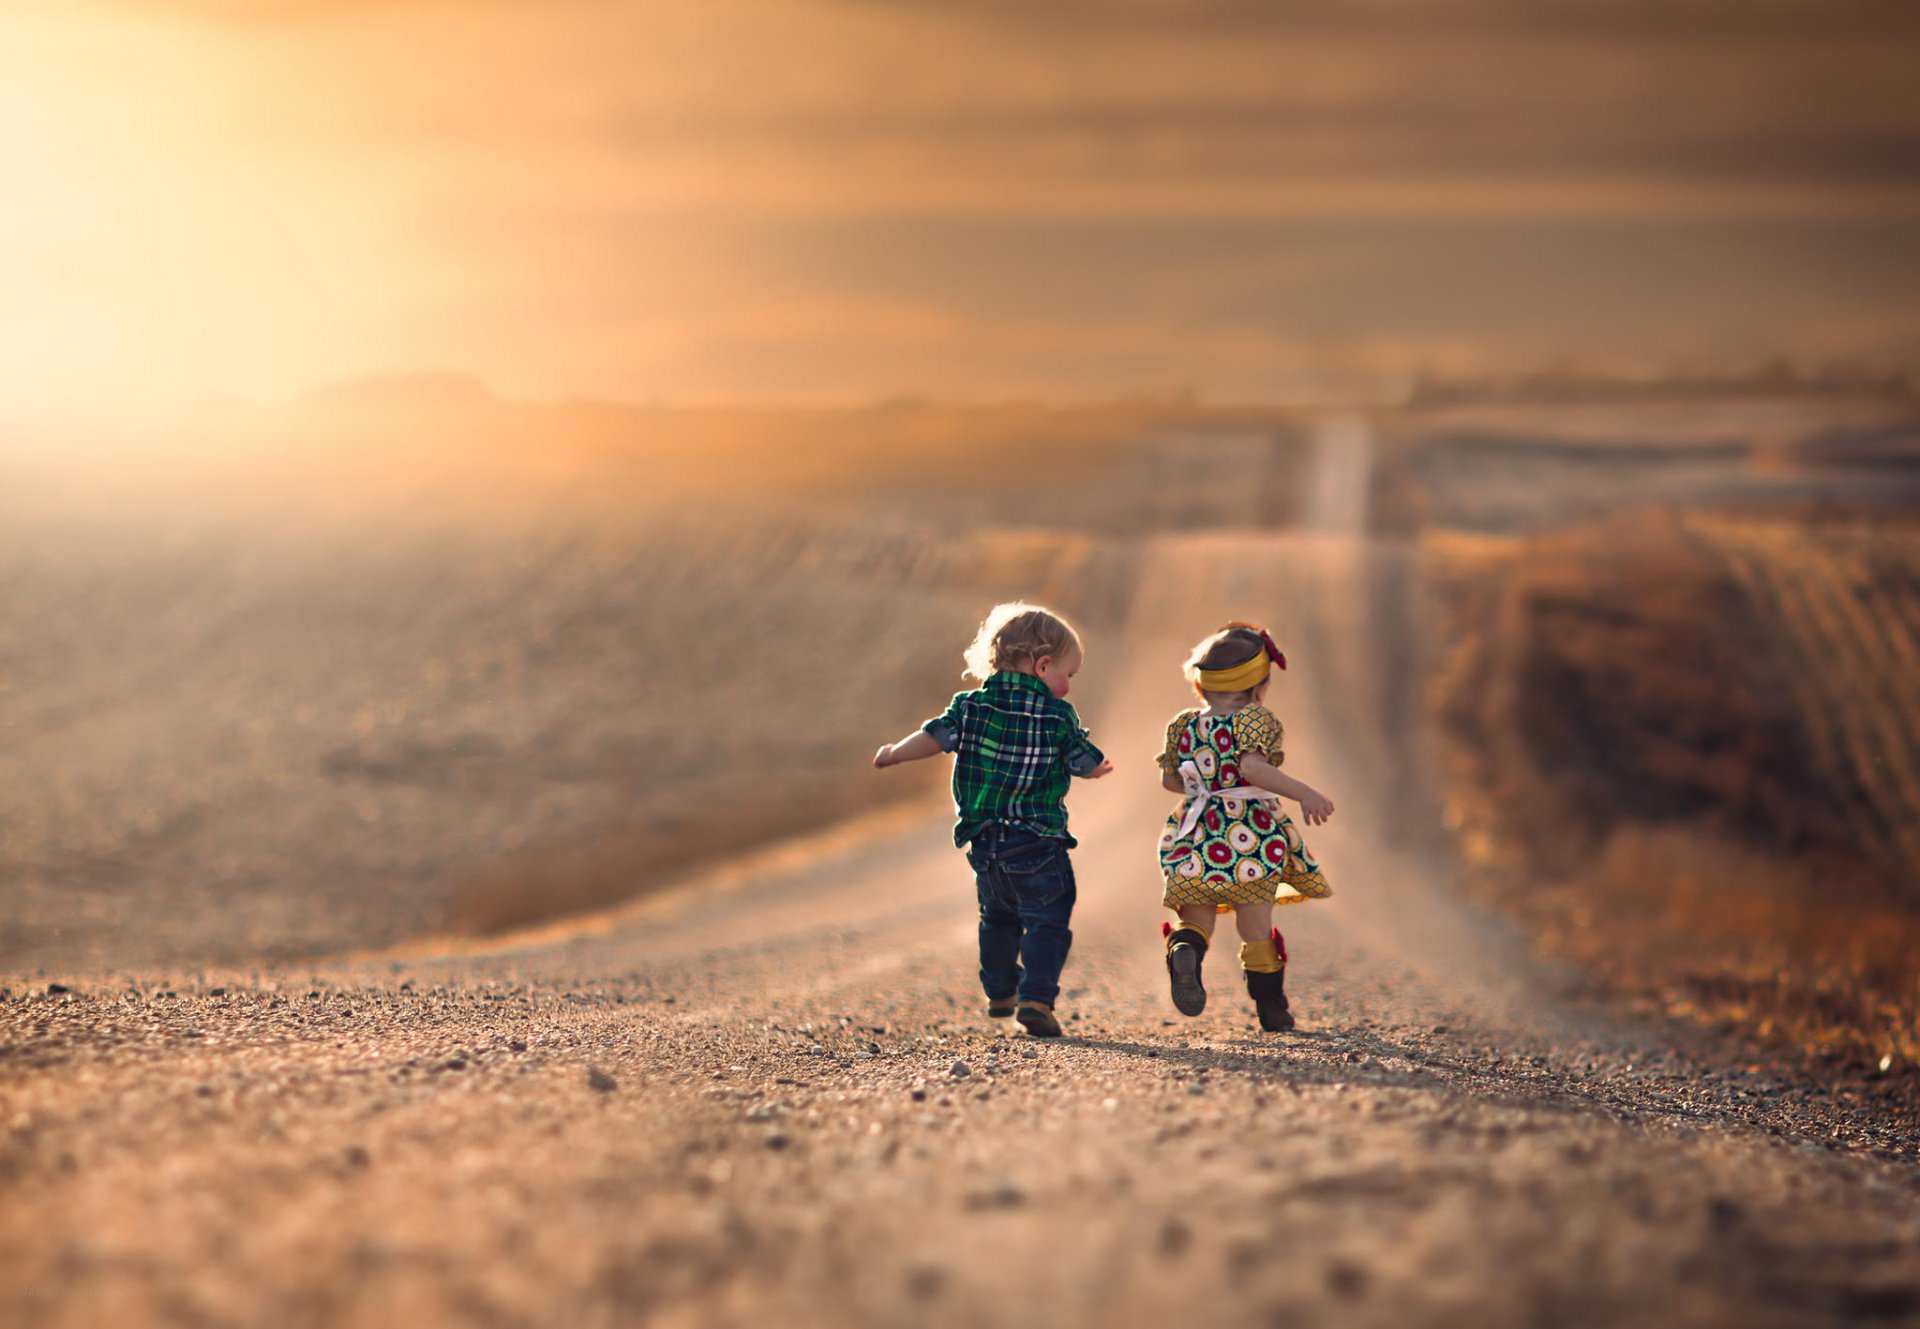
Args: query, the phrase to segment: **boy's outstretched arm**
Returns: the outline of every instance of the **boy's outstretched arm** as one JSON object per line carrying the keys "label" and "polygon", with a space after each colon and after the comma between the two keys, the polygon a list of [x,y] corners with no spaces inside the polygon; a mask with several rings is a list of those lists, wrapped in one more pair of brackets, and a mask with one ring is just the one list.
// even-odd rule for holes
{"label": "boy's outstretched arm", "polygon": [[1247,751],[1239,758],[1242,777],[1249,783],[1295,801],[1300,805],[1304,819],[1310,824],[1318,825],[1328,821],[1335,809],[1331,800],[1314,788],[1284,773],[1259,754]]}
{"label": "boy's outstretched arm", "polygon": [[884,745],[877,750],[873,760],[874,769],[883,769],[889,766],[932,757],[945,750],[942,745],[934,736],[923,729],[919,730],[895,743]]}

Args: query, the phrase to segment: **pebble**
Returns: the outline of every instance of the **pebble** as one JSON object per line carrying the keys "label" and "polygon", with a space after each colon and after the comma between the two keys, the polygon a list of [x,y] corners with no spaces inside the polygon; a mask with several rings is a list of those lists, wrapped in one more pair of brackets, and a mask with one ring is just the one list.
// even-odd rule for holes
{"label": "pebble", "polygon": [[968,1197],[967,1206],[974,1209],[1003,1209],[1019,1207],[1026,1201],[1026,1194],[1011,1181],[1001,1181],[985,1189],[975,1192]]}
{"label": "pebble", "polygon": [[589,1066],[586,1073],[586,1080],[589,1087],[597,1093],[613,1093],[618,1087],[618,1080],[597,1066]]}
{"label": "pebble", "polygon": [[964,1060],[956,1059],[949,1068],[949,1073],[952,1078],[957,1080],[970,1078],[972,1071],[970,1066]]}
{"label": "pebble", "polygon": [[791,1144],[791,1138],[786,1132],[777,1129],[768,1132],[763,1141],[763,1146],[770,1150],[783,1150]]}
{"label": "pebble", "polygon": [[1025,1059],[1037,1059],[1039,1055],[1035,1049],[1030,1047],[1022,1049],[1021,1056]]}
{"label": "pebble", "polygon": [[1328,1289],[1337,1296],[1347,1299],[1357,1299],[1366,1292],[1369,1280],[1366,1270],[1350,1262],[1338,1260],[1328,1266],[1325,1276]]}

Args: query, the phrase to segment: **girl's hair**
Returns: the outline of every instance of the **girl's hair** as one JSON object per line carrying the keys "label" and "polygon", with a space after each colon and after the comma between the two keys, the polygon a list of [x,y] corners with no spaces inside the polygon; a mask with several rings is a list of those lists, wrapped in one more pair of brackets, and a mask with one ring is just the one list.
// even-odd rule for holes
{"label": "girl's hair", "polygon": [[[1190,654],[1183,668],[1184,677],[1198,686],[1201,671],[1227,669],[1244,664],[1265,652],[1265,644],[1258,627],[1234,620],[1198,643]],[[1226,696],[1240,694],[1212,694]]]}
{"label": "girl's hair", "polygon": [[963,676],[985,681],[993,672],[1032,665],[1046,655],[1057,659],[1069,650],[1081,647],[1076,631],[1063,618],[1040,606],[1019,602],[996,605],[985,618],[964,656],[966,667]]}

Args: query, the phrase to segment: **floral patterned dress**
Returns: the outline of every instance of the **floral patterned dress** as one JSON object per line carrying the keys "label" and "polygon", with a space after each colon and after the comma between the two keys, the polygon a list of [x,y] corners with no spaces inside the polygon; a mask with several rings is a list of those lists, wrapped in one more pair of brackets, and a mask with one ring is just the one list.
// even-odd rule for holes
{"label": "floral patterned dress", "polygon": [[[1278,800],[1217,796],[1207,800],[1196,824],[1184,838],[1180,834],[1188,799],[1170,814],[1159,843],[1159,858],[1165,880],[1164,907],[1213,904],[1222,913],[1242,904],[1286,904],[1331,895],[1330,887]],[[1227,716],[1190,709],[1177,715],[1168,727],[1165,750],[1158,760],[1162,769],[1177,774],[1189,762],[1206,790],[1219,791],[1244,786],[1238,762],[1244,752],[1257,752],[1277,767],[1283,761],[1281,724],[1265,707],[1249,705]]]}

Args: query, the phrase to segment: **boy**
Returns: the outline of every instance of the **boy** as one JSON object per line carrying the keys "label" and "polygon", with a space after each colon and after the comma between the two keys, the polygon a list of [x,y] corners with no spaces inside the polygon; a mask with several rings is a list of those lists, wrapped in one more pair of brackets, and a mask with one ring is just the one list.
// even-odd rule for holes
{"label": "boy", "polygon": [[966,675],[982,681],[981,688],[956,694],[946,711],[910,736],[878,749],[872,763],[879,769],[945,752],[956,753],[953,786],[958,818],[954,836],[975,872],[979,906],[980,977],[991,1018],[1014,1016],[1031,1035],[1057,1038],[1062,1031],[1054,1012],[1060,974],[1071,944],[1070,919],[1076,896],[1064,799],[1071,777],[1100,778],[1113,770],[1065,700],[1084,655],[1077,634],[1064,619],[1038,606],[1014,603],[997,606],[987,617],[966,654]]}

